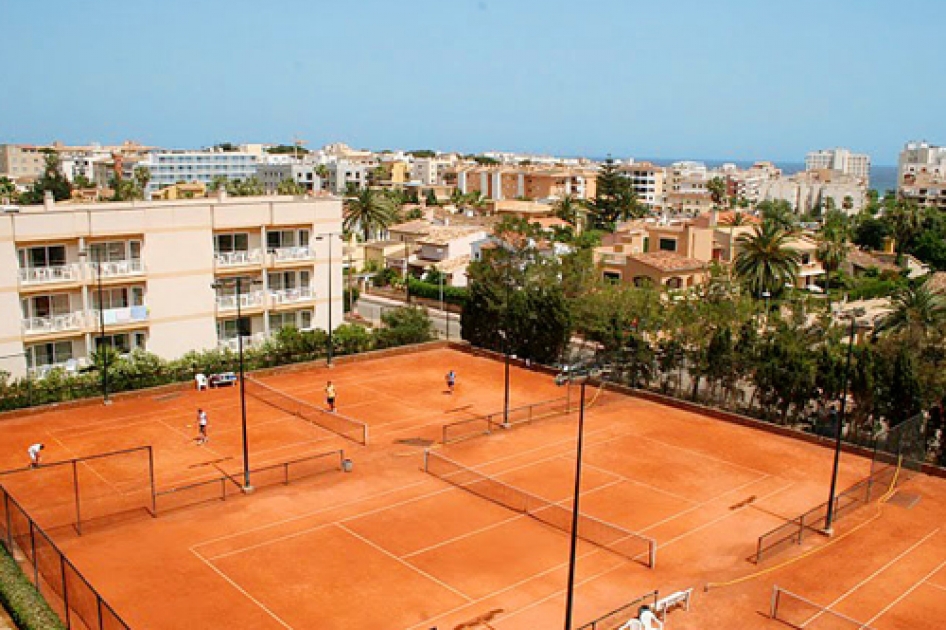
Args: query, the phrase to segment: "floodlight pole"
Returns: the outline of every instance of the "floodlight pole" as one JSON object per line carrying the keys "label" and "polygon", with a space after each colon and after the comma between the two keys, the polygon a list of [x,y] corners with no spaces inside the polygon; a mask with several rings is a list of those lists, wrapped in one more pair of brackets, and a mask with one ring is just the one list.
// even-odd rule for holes
{"label": "floodlight pole", "polygon": [[237,328],[239,364],[240,397],[241,409],[244,484],[243,491],[247,493],[253,490],[250,477],[248,439],[245,388],[245,375],[244,354],[243,333],[241,319],[241,307],[242,279],[238,276],[235,280],[236,286]]}
{"label": "floodlight pole", "polygon": [[[329,232],[317,236],[316,240],[328,240],[328,335],[327,358],[327,366],[332,368],[334,337],[333,333],[332,294],[333,287],[332,276],[332,238],[340,233],[334,232]],[[350,281],[350,268],[349,270],[349,283]]]}
{"label": "floodlight pole", "polygon": [[833,532],[833,522],[835,515],[835,495],[838,475],[842,441],[842,432],[846,414],[847,393],[849,374],[855,339],[856,316],[852,313],[851,317],[850,338],[842,383],[841,406],[835,433],[835,448],[833,465],[825,523],[825,532],[830,536]]}
{"label": "floodlight pole", "polygon": [[583,429],[585,405],[585,392],[587,376],[580,383],[580,398],[578,432],[576,456],[575,488],[574,490],[569,565],[566,600],[565,630],[571,630],[572,624],[572,613],[574,594],[574,582],[577,560],[577,548],[579,517],[579,505],[581,481],[581,477],[583,442]]}
{"label": "floodlight pole", "polygon": [[504,284],[505,292],[504,296],[503,321],[503,332],[502,336],[503,342],[504,366],[504,397],[503,420],[505,428],[509,426],[510,379],[510,365],[509,342],[508,336],[509,330],[509,321],[508,314],[510,294],[509,273],[508,262],[505,271]]}

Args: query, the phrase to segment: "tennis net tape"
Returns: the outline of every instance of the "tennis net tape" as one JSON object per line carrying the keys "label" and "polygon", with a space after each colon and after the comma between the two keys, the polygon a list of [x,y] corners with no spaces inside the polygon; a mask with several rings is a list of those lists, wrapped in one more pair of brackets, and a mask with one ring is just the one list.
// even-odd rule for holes
{"label": "tennis net tape", "polygon": [[248,376],[245,380],[246,393],[267,404],[362,445],[368,445],[368,426],[364,423],[336,412],[330,412],[310,403],[286,394]]}
{"label": "tennis net tape", "polygon": [[[571,533],[572,519],[571,509],[534,495],[476,471],[428,449],[425,453],[425,471],[459,488],[567,533]],[[581,539],[651,568],[655,567],[657,544],[655,540],[608,522],[579,513],[577,537]]]}

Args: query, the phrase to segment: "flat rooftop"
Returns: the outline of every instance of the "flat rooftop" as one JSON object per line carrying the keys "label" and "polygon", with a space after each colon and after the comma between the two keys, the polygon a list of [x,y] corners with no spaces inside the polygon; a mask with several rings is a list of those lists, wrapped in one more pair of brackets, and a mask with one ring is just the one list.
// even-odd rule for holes
{"label": "flat rooftop", "polygon": [[[562,627],[569,551],[569,534],[424,471],[425,450],[551,503],[569,507],[574,487],[577,413],[554,413],[566,395],[574,408],[579,389],[557,387],[551,375],[515,366],[511,373],[511,408],[547,402],[511,415],[523,424],[477,437],[478,416],[503,410],[503,361],[443,346],[255,377],[259,381],[318,406],[324,406],[323,389],[330,378],[338,391],[339,413],[369,425],[366,447],[248,396],[250,468],[281,464],[339,448],[354,464],[350,474],[334,469],[284,485],[259,483],[256,492],[174,503],[175,493],[162,495],[155,517],[139,510],[86,524],[82,536],[54,521],[72,501],[70,482],[52,467],[0,477],[1,481],[132,629],[356,629],[417,630],[467,628],[518,630]],[[758,536],[825,501],[833,453],[820,444],[589,386],[585,422],[581,512],[657,541],[655,567],[583,539],[578,549],[574,622],[575,629],[652,590],[662,595],[693,588],[690,610],[672,610],[665,626],[673,630],[789,628],[768,616],[774,584],[878,630],[940,630],[946,617],[946,481],[918,474],[897,491],[911,500],[868,505],[838,521],[833,539],[817,534],[757,565],[753,560]],[[146,445],[152,446],[159,493],[228,474],[239,481],[242,467],[239,389],[152,392],[116,401],[0,418],[0,470],[23,466],[29,443],[46,442],[45,462]],[[105,497],[140,491],[127,470],[105,459],[78,464],[84,480]],[[844,453],[839,488],[848,487],[869,473],[868,459]],[[472,438],[443,445],[443,425],[466,420]],[[196,444],[196,409],[210,415],[210,442]],[[807,628],[844,628],[831,613],[817,613]],[[451,369],[457,373],[456,391],[448,394],[443,376]]]}

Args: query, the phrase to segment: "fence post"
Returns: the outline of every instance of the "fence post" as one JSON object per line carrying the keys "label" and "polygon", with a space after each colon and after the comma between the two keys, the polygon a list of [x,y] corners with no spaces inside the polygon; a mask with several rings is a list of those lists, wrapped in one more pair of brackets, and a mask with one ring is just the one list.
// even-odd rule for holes
{"label": "fence post", "polygon": [[288,485],[289,483],[289,465],[287,461],[285,464],[284,462],[284,476],[285,480],[284,485]]}
{"label": "fence post", "polygon": [[80,496],[79,484],[77,470],[77,463],[75,459],[72,462],[74,488],[76,515],[76,520],[75,527],[78,535],[82,536],[81,527],[81,519]]}
{"label": "fence post", "polygon": [[777,585],[773,585],[773,591],[771,599],[770,608],[770,618],[777,619],[778,606],[780,589]]}
{"label": "fence post", "polygon": [[35,532],[35,525],[32,519],[27,515],[29,526],[31,553],[32,560],[34,568],[34,583],[38,593],[40,590],[40,585],[38,567],[38,563],[36,555]]}
{"label": "fence post", "polygon": [[157,517],[156,494],[156,489],[154,467],[153,449],[151,445],[147,446],[149,461],[149,472],[151,495],[151,508],[152,516],[156,518]]}
{"label": "fence post", "polygon": [[96,594],[97,606],[98,622],[99,630],[104,630],[103,620],[102,605],[103,601],[100,595]]}
{"label": "fence post", "polygon": [[71,626],[69,602],[65,560],[61,552],[59,553],[61,570],[64,610],[66,629],[69,630]]}
{"label": "fence post", "polygon": [[429,449],[425,449],[424,452],[424,471],[429,473],[429,453],[430,453]]}

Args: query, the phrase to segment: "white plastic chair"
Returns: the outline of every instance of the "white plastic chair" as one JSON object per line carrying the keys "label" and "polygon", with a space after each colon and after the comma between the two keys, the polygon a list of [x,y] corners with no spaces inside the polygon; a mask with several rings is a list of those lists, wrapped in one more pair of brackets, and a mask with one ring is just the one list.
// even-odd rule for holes
{"label": "white plastic chair", "polygon": [[205,390],[209,388],[208,378],[203,373],[199,373],[194,375],[197,391]]}

